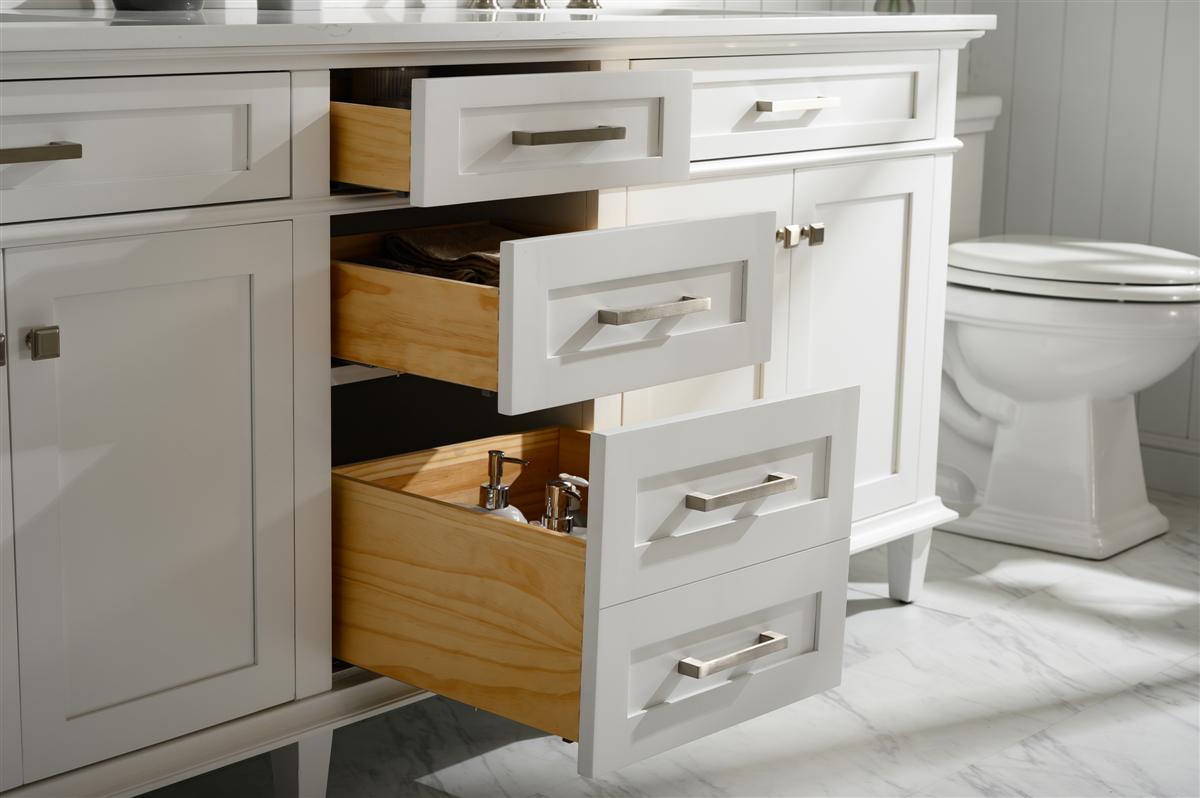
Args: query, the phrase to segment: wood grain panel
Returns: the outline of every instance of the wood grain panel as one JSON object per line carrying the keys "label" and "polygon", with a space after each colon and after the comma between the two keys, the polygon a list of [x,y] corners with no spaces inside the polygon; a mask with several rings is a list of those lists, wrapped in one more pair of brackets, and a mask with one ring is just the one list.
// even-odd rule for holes
{"label": "wood grain panel", "polygon": [[480,484],[486,481],[488,450],[499,449],[511,456],[529,460],[530,466],[505,465],[505,480],[510,486],[510,501],[532,519],[541,513],[545,482],[563,471],[587,478],[590,439],[587,433],[563,428],[550,428],[488,438],[385,459],[356,464],[337,469],[335,473],[395,490],[401,490],[446,502],[476,504]]}
{"label": "wood grain panel", "polygon": [[410,110],[340,102],[330,102],[330,172],[333,181],[407,192],[411,190],[411,140],[412,118]]}
{"label": "wood grain panel", "polygon": [[335,474],[333,479],[334,655],[340,659],[569,739],[578,739],[585,547],[582,540]]}
{"label": "wood grain panel", "polygon": [[497,389],[499,317],[499,289],[491,287],[336,260],[331,265],[331,290],[332,356],[348,360],[490,390]]}

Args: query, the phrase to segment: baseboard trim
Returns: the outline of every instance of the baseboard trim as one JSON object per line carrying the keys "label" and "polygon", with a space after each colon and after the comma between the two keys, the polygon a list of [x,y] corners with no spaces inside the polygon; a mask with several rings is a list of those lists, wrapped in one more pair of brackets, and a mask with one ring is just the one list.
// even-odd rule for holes
{"label": "baseboard trim", "polygon": [[1152,489],[1193,496],[1200,496],[1200,451],[1188,451],[1190,447],[1176,446],[1166,447],[1155,445],[1143,437],[1141,453],[1147,486]]}

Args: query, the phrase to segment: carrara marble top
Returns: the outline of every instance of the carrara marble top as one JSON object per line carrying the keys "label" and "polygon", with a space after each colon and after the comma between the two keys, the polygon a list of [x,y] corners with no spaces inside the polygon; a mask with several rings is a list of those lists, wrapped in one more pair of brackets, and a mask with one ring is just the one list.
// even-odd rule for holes
{"label": "carrara marble top", "polygon": [[852,34],[991,30],[996,26],[992,15],[883,14],[836,12],[767,12],[716,7],[684,7],[610,2],[599,12],[567,10],[560,1],[550,11],[475,11],[459,7],[414,7],[403,3],[366,8],[334,2],[295,10],[262,10],[251,7],[231,7],[191,12],[121,12],[110,8],[86,9],[7,8],[0,11],[0,53],[26,52],[282,46],[436,45],[440,43],[499,43],[661,38],[728,37],[768,35]]}

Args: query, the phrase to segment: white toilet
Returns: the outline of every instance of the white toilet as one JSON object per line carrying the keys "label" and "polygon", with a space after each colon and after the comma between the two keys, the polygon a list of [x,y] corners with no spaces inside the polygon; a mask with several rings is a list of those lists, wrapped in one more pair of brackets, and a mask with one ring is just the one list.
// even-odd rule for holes
{"label": "white toilet", "polygon": [[[1132,395],[1166,376],[1184,362],[1200,343],[1200,258],[1155,247],[1062,237],[1009,235],[956,241],[950,248],[937,493],[961,516],[943,529],[977,537],[1101,560],[1166,531],[1168,521],[1147,501]],[[981,185],[967,177],[957,183],[953,204],[977,221]]]}

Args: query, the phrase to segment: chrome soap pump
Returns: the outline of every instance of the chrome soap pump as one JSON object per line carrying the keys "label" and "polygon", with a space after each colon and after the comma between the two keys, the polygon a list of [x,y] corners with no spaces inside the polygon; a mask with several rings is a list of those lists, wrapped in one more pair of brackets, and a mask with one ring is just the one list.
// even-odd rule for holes
{"label": "chrome soap pump", "polygon": [[528,521],[518,508],[509,504],[509,486],[503,483],[503,470],[505,462],[528,467],[529,461],[520,458],[508,457],[503,450],[489,450],[488,455],[488,481],[480,485],[478,507],[479,511],[503,516],[521,522]]}
{"label": "chrome soap pump", "polygon": [[540,523],[545,528],[566,534],[574,534],[579,537],[585,534],[586,521],[582,519],[582,498],[579,488],[588,486],[587,480],[567,474],[560,474],[558,478],[547,481],[545,492],[545,507]]}

